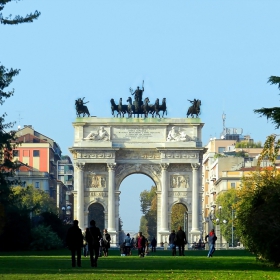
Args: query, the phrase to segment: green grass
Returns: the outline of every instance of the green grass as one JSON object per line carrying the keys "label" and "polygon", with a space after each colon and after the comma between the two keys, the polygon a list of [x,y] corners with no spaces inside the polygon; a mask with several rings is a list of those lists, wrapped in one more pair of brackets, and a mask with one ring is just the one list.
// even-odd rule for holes
{"label": "green grass", "polygon": [[257,261],[249,252],[243,251],[216,251],[214,258],[206,258],[207,252],[203,251],[187,251],[185,257],[174,257],[170,256],[171,251],[159,251],[141,259],[137,256],[125,257],[121,257],[118,250],[110,250],[108,258],[101,257],[98,262],[98,268],[91,268],[89,258],[82,257],[82,268],[71,268],[70,252],[66,250],[60,251],[32,252],[22,252],[0,253],[0,280],[5,279],[74,279],[150,279],[158,280],[159,279],[280,279],[280,270]]}

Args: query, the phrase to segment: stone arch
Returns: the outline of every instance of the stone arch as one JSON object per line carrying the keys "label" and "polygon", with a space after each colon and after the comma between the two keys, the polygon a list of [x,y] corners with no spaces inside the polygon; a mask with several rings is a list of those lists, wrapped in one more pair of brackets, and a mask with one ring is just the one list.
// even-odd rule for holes
{"label": "stone arch", "polygon": [[161,190],[161,185],[160,174],[161,170],[159,165],[155,165],[135,164],[120,164],[116,169],[116,190],[119,191],[120,186],[123,180],[127,177],[134,174],[140,174],[148,176],[154,183],[157,188],[157,192]]}
{"label": "stone arch", "polygon": [[88,225],[90,224],[90,220],[92,220],[92,219],[96,221],[96,226],[100,228],[100,230],[104,229],[105,227],[105,210],[103,205],[99,202],[95,202],[91,203],[87,209],[88,209]]}

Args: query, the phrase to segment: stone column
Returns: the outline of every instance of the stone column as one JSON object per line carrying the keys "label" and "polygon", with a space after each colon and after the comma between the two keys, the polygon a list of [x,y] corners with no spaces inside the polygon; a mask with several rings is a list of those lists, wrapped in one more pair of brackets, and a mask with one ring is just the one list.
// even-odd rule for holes
{"label": "stone column", "polygon": [[77,172],[76,171],[77,177],[77,179],[75,180],[77,183],[77,189],[76,187],[77,195],[77,219],[79,222],[79,227],[83,229],[85,227],[84,218],[84,173],[85,163],[76,163],[75,165]]}
{"label": "stone column", "polygon": [[114,163],[112,164],[107,164],[109,177],[108,188],[108,231],[111,232],[116,232],[115,209],[115,170],[116,164]]}
{"label": "stone column", "polygon": [[192,194],[192,227],[191,231],[192,237],[199,235],[200,235],[199,226],[199,172],[200,164],[198,163],[194,164],[192,164],[193,174]]}
{"label": "stone column", "polygon": [[166,164],[161,164],[162,171],[161,178],[161,188],[162,186],[161,193],[161,232],[169,232],[168,225],[168,191],[169,187],[167,177],[168,171],[167,173],[168,164],[164,163]]}

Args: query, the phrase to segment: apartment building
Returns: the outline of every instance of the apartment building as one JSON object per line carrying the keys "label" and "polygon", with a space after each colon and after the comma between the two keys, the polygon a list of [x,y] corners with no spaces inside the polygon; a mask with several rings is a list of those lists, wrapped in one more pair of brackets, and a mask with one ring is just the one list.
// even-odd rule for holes
{"label": "apartment building", "polygon": [[66,205],[66,194],[67,188],[63,182],[58,182],[57,177],[57,163],[61,158],[61,150],[58,144],[52,139],[35,130],[31,125],[25,125],[23,128],[18,130],[16,134],[17,138],[17,141],[21,143],[13,151],[13,159],[23,163],[27,166],[19,166],[15,173],[15,176],[20,179],[23,185],[32,185],[36,188],[43,190],[49,194],[56,202],[57,207],[60,209],[62,205]]}

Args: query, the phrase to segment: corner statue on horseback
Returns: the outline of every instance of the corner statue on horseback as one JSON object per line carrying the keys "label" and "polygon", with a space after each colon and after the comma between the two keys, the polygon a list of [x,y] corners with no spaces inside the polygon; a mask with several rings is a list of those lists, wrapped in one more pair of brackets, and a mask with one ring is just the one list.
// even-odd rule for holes
{"label": "corner statue on horseback", "polygon": [[81,117],[80,116],[82,113],[84,118],[85,115],[87,115],[89,118],[90,114],[88,110],[87,106],[83,105],[89,102],[90,101],[86,102],[83,101],[85,97],[81,98],[83,99],[79,98],[76,101],[75,99],[75,104],[77,117]]}
{"label": "corner statue on horseback", "polygon": [[192,117],[193,119],[194,115],[196,115],[196,119],[200,113],[201,100],[197,99],[193,99],[195,100],[187,100],[193,104],[189,107],[187,114],[187,118],[190,114]]}

